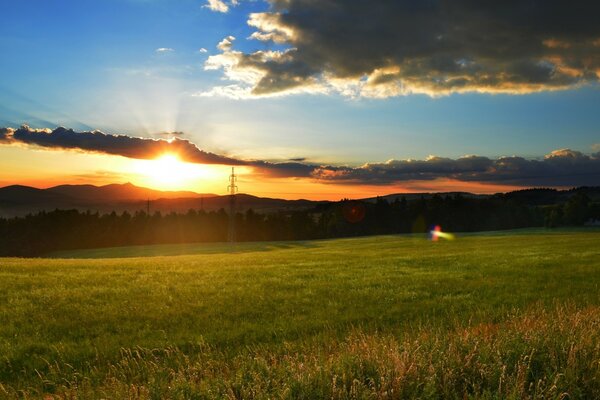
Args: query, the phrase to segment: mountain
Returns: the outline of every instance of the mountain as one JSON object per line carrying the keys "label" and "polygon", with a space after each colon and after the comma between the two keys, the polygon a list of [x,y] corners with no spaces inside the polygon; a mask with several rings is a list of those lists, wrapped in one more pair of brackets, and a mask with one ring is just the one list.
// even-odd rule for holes
{"label": "mountain", "polygon": [[[145,210],[149,207],[151,212],[159,211],[163,213],[174,212],[186,212],[190,209],[202,209],[211,211],[229,207],[230,196],[221,196],[207,193],[203,194],[186,191],[160,191],[136,186],[130,183],[101,186],[87,185],[62,185],[44,189],[16,185],[0,188],[0,217],[22,216],[26,214],[57,209],[73,209],[103,213]],[[237,210],[244,211],[250,208],[263,212],[284,209],[294,209],[311,207],[323,203],[306,200],[290,200],[263,198],[245,194],[237,194],[236,199]]]}
{"label": "mountain", "polygon": [[101,212],[120,211],[133,211],[146,208],[148,200],[153,201],[165,199],[187,199],[191,201],[197,201],[197,199],[215,197],[215,194],[202,194],[186,191],[161,191],[138,187],[130,183],[124,184],[112,184],[104,186],[84,185],[62,185],[45,189],[40,189],[26,186],[16,185],[0,188],[0,216],[18,216],[45,210],[66,209],[88,210]]}
{"label": "mountain", "polygon": [[213,194],[200,194],[188,191],[161,191],[138,187],[130,183],[124,184],[112,184],[103,186],[85,185],[62,185],[53,187],[46,189],[47,192],[61,195],[80,200],[94,201],[100,199],[103,201],[112,201],[153,200],[161,198],[194,198],[212,196],[217,196]]}
{"label": "mountain", "polygon": [[31,187],[19,185],[14,185],[0,188],[0,207],[4,205],[8,206],[12,205],[31,204],[45,204],[59,201],[64,197],[59,194],[50,192],[44,189],[39,189]]}
{"label": "mountain", "polygon": [[[73,209],[103,213],[115,212],[120,213],[127,211],[131,213],[150,208],[151,213],[158,211],[165,213],[173,212],[184,213],[191,209],[202,209],[209,211],[229,208],[230,197],[211,194],[202,194],[186,191],[160,191],[136,186],[130,183],[101,186],[85,185],[62,185],[46,189],[39,189],[26,186],[16,185],[0,188],[0,217],[21,216],[42,211],[50,211],[56,209]],[[528,189],[492,195],[484,195],[462,192],[437,193],[441,197],[459,195],[465,198],[486,198],[510,201],[536,206],[563,203],[576,193],[585,193],[592,201],[600,202],[600,187],[583,187],[567,190],[545,189]],[[282,210],[294,210],[311,208],[322,210],[332,203],[327,201],[289,200],[258,197],[247,194],[237,194],[236,199],[236,209],[242,212],[251,208],[256,211],[263,212]],[[392,202],[403,197],[409,202],[422,198],[431,198],[435,193],[397,193],[378,197],[362,199],[362,201],[374,202],[380,199]]]}

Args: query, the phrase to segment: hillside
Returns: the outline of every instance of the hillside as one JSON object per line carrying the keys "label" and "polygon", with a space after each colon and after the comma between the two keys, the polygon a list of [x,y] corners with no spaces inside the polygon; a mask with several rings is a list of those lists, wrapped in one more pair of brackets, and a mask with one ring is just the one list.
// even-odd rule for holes
{"label": "hillside", "polygon": [[189,191],[160,191],[136,186],[130,183],[124,184],[111,184],[103,186],[85,185],[63,185],[47,188],[47,192],[54,193],[82,201],[98,202],[100,199],[113,202],[116,201],[138,201],[141,199],[148,199],[153,200],[162,198],[166,199],[181,198],[194,198],[212,196],[216,196],[213,194],[201,194]]}
{"label": "hillside", "polygon": [[[185,191],[161,191],[136,186],[130,183],[100,186],[88,185],[62,185],[44,189],[16,185],[0,188],[0,217],[22,216],[41,211],[51,211],[57,209],[72,209],[104,213],[127,211],[131,213],[147,209],[149,199],[151,211],[186,213],[189,209],[203,209],[207,211],[213,211],[229,207],[229,196],[222,196],[214,194]],[[397,193],[371,198],[362,199],[362,201],[373,203],[380,199],[391,202],[405,198],[408,202],[420,199],[430,199],[434,196],[459,196],[476,199],[499,198],[511,200],[530,205],[548,205],[566,202],[574,193],[583,192],[594,201],[600,201],[600,187],[583,187],[569,190],[543,189],[529,189],[492,195],[478,194],[463,192],[423,193]],[[242,212],[250,208],[260,212],[270,212],[280,210],[295,210],[321,207],[331,203],[330,201],[293,200],[259,197],[248,194],[237,194],[236,199],[237,210]]]}
{"label": "hillside", "polygon": [[[97,211],[103,213],[146,210],[150,200],[151,212],[186,212],[190,209],[203,209],[207,211],[215,211],[229,206],[229,197],[206,193],[200,193],[185,191],[161,191],[136,186],[130,183],[101,186],[87,185],[62,185],[44,189],[39,189],[26,186],[16,185],[0,188],[0,217],[7,217],[20,216],[41,211],[49,211],[57,209],[74,209],[82,211]],[[236,198],[237,209],[243,211],[250,208],[260,211],[273,211],[283,209],[294,209],[311,207],[324,203],[306,200],[288,200],[258,197],[247,194],[237,194]]]}

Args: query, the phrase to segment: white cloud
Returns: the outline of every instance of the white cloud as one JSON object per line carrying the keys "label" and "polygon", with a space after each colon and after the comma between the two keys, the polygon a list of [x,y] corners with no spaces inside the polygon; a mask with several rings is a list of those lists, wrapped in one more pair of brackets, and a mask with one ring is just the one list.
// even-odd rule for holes
{"label": "white cloud", "polygon": [[225,38],[222,41],[218,43],[217,48],[225,52],[230,50],[235,39],[235,37],[233,36],[229,36]]}
{"label": "white cloud", "polygon": [[154,51],[157,53],[167,53],[176,51],[172,48],[163,47],[159,48],[158,48]]}
{"label": "white cloud", "polygon": [[204,7],[208,8],[213,11],[217,12],[226,13],[229,11],[229,5],[224,2],[225,1],[219,0],[207,0],[207,4]]}
{"label": "white cloud", "polygon": [[205,48],[201,48],[197,51],[200,53],[206,53],[209,51]]}

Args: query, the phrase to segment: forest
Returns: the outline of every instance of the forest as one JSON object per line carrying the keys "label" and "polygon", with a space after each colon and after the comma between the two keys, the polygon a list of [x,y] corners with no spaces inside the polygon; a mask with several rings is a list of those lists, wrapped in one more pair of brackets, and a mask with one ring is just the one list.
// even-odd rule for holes
{"label": "forest", "polygon": [[[526,191],[483,197],[468,197],[458,194],[415,199],[397,198],[390,202],[381,197],[373,201],[343,200],[339,202],[323,204],[303,210],[258,213],[250,209],[235,214],[235,241],[286,241],[406,233],[427,233],[437,224],[446,232],[466,232],[489,231],[536,227],[582,226],[589,221],[600,220],[600,203],[593,201],[584,190],[574,191],[566,201],[554,204],[540,204]],[[222,242],[228,239],[229,216],[224,209],[210,212],[190,209],[187,213],[148,213],[144,211],[103,214],[73,210],[58,210],[33,214],[23,217],[0,219],[0,256],[36,257],[49,254],[53,251],[138,245],[207,242]]]}

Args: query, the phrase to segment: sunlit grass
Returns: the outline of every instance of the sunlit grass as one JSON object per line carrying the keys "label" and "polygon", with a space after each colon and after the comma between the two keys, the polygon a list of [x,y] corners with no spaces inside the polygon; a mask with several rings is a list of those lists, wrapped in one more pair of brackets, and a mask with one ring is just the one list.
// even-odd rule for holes
{"label": "sunlit grass", "polygon": [[[0,259],[0,396],[37,398],[46,393],[72,398],[367,398],[530,397],[560,398],[565,391],[573,398],[591,398],[600,396],[600,245],[600,234],[592,231],[458,237],[455,241],[430,242],[416,237],[383,237],[295,243],[247,244],[232,248],[227,245],[191,246],[192,255],[102,259]],[[144,250],[111,249],[130,256]],[[166,247],[153,254],[172,254],[176,249]]]}

